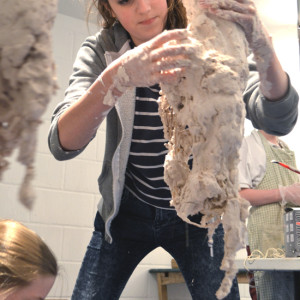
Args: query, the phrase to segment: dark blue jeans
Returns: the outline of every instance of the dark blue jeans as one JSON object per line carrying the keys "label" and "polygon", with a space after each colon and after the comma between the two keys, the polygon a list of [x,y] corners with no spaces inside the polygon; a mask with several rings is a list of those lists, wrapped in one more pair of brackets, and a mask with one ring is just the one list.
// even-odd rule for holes
{"label": "dark blue jeans", "polygon": [[[219,269],[224,252],[223,231],[221,225],[216,231],[214,237],[214,256],[210,257],[210,251],[207,240],[207,230],[189,225],[181,220],[174,211],[155,208],[136,199],[132,195],[125,191],[123,195],[121,206],[118,215],[112,223],[111,231],[113,239],[112,245],[104,240],[104,223],[98,212],[95,219],[95,229],[80,270],[71,300],[114,300],[119,298],[129,278],[136,267],[143,258],[154,249],[160,246],[172,255],[178,264],[187,284],[189,290],[194,300],[216,300],[215,294],[224,276],[224,272]],[[238,281],[234,280],[231,292],[225,299],[230,300],[239,300]],[[200,222],[202,216],[198,215],[190,218],[194,221]]]}

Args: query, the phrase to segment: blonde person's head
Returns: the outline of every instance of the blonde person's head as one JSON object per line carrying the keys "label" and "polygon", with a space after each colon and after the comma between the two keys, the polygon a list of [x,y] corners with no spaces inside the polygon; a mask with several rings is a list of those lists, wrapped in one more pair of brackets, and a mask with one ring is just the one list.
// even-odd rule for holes
{"label": "blonde person's head", "polygon": [[[182,0],[166,0],[168,8],[168,14],[166,22],[165,29],[186,28],[187,24],[187,20],[186,11],[185,7],[183,5]],[[90,0],[88,12],[89,15],[93,9],[94,6],[102,18],[103,21],[101,25],[105,28],[110,28],[116,21],[112,14],[109,4],[108,0]]]}
{"label": "blonde person's head", "polygon": [[29,285],[40,276],[51,276],[56,277],[58,273],[58,267],[57,262],[52,252],[37,234],[20,223],[12,220],[0,220],[0,296],[3,295],[7,296],[15,291],[15,290]]}

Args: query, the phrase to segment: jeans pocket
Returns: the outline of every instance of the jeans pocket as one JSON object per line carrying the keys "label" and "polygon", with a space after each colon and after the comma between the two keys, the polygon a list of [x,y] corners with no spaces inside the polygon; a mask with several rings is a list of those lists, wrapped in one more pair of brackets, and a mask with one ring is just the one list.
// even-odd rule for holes
{"label": "jeans pocket", "polygon": [[[105,225],[102,217],[98,211],[96,214],[96,215],[95,219],[94,224],[95,231],[101,233],[103,236],[105,233]],[[92,243],[92,240],[91,241]]]}

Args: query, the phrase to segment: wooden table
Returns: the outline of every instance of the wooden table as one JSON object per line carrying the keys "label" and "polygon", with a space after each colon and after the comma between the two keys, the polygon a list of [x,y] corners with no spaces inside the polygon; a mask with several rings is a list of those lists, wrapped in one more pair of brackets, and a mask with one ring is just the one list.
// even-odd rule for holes
{"label": "wooden table", "polygon": [[152,273],[156,274],[157,283],[159,298],[159,300],[168,300],[167,291],[167,285],[172,284],[181,283],[185,283],[185,281],[180,270],[178,269],[172,268],[166,269],[168,268],[164,269],[150,269],[149,272]]}
{"label": "wooden table", "polygon": [[[157,283],[159,298],[159,300],[168,300],[167,287],[170,284],[186,283],[181,272],[178,268],[159,268],[157,269],[150,269],[149,272],[155,274],[156,274]],[[247,276],[246,271],[242,271],[237,274],[237,278],[239,283],[248,283],[248,279]]]}
{"label": "wooden table", "polygon": [[[238,283],[248,283],[247,270],[255,271],[291,271],[295,272],[295,278],[297,278],[297,282],[300,282],[300,258],[259,258],[254,260],[236,259],[236,266],[238,269],[237,277]],[[159,300],[168,300],[167,287],[170,284],[186,283],[185,282],[181,272],[178,268],[159,268],[155,269],[150,269],[149,272],[156,275],[157,283],[158,288]],[[295,285],[295,299],[300,299],[300,286]]]}

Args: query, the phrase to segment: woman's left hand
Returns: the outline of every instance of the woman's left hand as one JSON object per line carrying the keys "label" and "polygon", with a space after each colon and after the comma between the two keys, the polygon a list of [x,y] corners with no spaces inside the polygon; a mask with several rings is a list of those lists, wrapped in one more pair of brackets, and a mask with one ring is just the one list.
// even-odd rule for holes
{"label": "woman's left hand", "polygon": [[251,0],[199,0],[200,7],[205,10],[214,15],[224,19],[230,21],[234,22],[238,24],[242,27],[244,32],[250,48],[255,52],[260,52],[262,48],[272,48],[272,43],[270,38],[258,15],[257,10],[253,1]]}
{"label": "woman's left hand", "polygon": [[201,8],[211,14],[223,19],[234,22],[241,26],[244,32],[249,45],[253,52],[260,78],[260,90],[265,97],[270,100],[277,100],[284,96],[288,89],[288,78],[281,65],[275,52],[272,42],[272,40],[260,19],[254,3],[252,0],[197,0]]}

